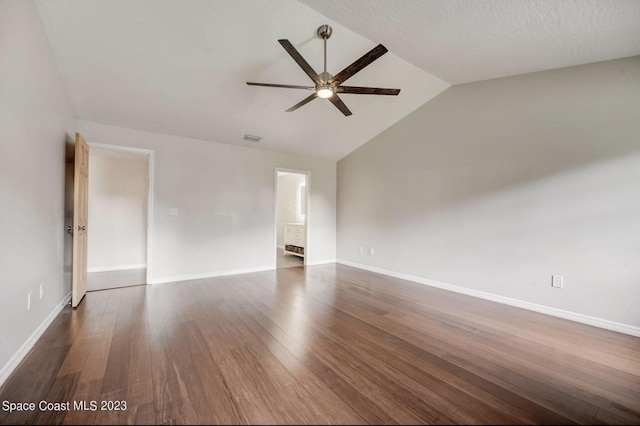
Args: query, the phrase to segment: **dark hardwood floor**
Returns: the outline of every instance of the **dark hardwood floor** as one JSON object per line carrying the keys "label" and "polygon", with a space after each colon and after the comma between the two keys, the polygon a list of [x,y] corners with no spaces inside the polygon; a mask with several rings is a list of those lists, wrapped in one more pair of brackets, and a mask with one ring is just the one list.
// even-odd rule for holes
{"label": "dark hardwood floor", "polygon": [[[458,423],[491,424],[640,423],[640,339],[340,265],[327,265],[297,268],[155,286],[132,287],[89,293],[76,312],[66,307],[0,391],[0,402],[71,402],[70,411],[0,412],[0,423],[67,423],[71,424],[114,423],[177,424],[188,423],[373,423],[377,424]],[[73,410],[73,401],[126,401],[126,411]]]}

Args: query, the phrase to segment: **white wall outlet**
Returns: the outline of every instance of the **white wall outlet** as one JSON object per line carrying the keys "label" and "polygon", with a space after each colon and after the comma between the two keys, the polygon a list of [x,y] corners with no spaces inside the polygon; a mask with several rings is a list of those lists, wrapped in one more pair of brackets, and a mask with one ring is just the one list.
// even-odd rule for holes
{"label": "white wall outlet", "polygon": [[42,299],[43,299],[44,293],[44,283],[41,283],[39,287],[39,298]]}
{"label": "white wall outlet", "polygon": [[364,253],[364,247],[359,247],[359,253],[362,254]]}
{"label": "white wall outlet", "polygon": [[200,260],[201,259],[203,258],[203,255],[201,251],[197,251],[196,254],[196,258]]}
{"label": "white wall outlet", "polygon": [[27,310],[30,310],[31,306],[31,300],[32,292],[29,292],[27,296]]}
{"label": "white wall outlet", "polygon": [[168,211],[169,216],[177,216],[178,214],[178,209],[176,208],[169,208]]}
{"label": "white wall outlet", "polygon": [[552,287],[557,288],[563,288],[563,277],[558,275],[552,275]]}
{"label": "white wall outlet", "polygon": [[369,255],[372,255],[372,257],[375,253],[374,248],[369,248]]}

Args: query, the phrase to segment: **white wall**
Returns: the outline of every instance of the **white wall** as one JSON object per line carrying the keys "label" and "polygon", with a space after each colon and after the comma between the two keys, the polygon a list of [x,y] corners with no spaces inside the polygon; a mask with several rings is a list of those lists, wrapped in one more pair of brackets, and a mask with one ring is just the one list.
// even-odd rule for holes
{"label": "white wall", "polygon": [[298,208],[300,185],[305,184],[306,176],[302,174],[290,173],[286,173],[277,177],[278,184],[277,199],[277,240],[278,246],[284,246],[284,224],[289,223],[304,223],[303,219],[298,212]]}
{"label": "white wall", "polygon": [[88,272],[97,269],[104,270],[124,268],[128,266],[146,264],[146,243],[148,184],[148,155],[93,147],[90,151],[88,238]]}
{"label": "white wall", "polygon": [[[338,163],[338,258],[361,264],[630,325],[640,327],[640,65],[640,57],[625,59],[467,84],[452,87]],[[550,287],[552,273],[565,276],[565,287],[561,290]],[[359,253],[359,246],[375,248],[374,256]]]}
{"label": "white wall", "polygon": [[[63,278],[64,242],[65,140],[73,140],[75,129],[74,116],[60,78],[35,6],[31,1],[0,1],[0,278],[0,385],[19,359],[18,352],[32,334],[70,291],[70,282]],[[27,312],[27,294],[33,291],[32,308]],[[44,298],[39,300],[39,283],[45,283]]]}
{"label": "white wall", "polygon": [[[311,207],[309,226],[309,263],[335,260],[336,163],[332,161],[179,137],[79,121],[78,127],[89,142],[121,145],[155,150],[155,157],[153,198],[154,197],[151,270],[153,282],[219,274],[228,271],[275,267],[274,214],[274,176],[276,167],[310,171]],[[177,217],[169,215],[169,209],[178,209]]]}

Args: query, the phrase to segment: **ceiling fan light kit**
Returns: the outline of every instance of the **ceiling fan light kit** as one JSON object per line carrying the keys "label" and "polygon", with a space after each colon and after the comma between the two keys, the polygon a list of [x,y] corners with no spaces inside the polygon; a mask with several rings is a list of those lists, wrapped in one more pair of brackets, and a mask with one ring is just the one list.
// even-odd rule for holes
{"label": "ceiling fan light kit", "polygon": [[327,99],[333,96],[335,92],[335,90],[332,86],[326,85],[322,85],[317,87],[316,93],[318,97]]}
{"label": "ceiling fan light kit", "polygon": [[329,100],[346,116],[353,115],[337,94],[339,93],[358,94],[391,95],[396,97],[401,89],[395,89],[349,86],[341,86],[345,81],[387,52],[387,48],[380,44],[334,76],[327,72],[327,41],[332,33],[332,28],[328,25],[322,25],[317,30],[317,35],[324,41],[324,71],[318,75],[288,40],[284,39],[277,40],[314,83],[314,86],[291,85],[247,82],[247,85],[308,90],[313,90],[312,94],[286,111],[289,112],[294,111],[318,97]]}

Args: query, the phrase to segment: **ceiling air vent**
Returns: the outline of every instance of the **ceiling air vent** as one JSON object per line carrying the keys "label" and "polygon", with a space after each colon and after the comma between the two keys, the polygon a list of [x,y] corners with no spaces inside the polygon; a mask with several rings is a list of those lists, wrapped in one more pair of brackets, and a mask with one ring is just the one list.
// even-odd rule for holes
{"label": "ceiling air vent", "polygon": [[243,140],[250,142],[257,143],[262,139],[260,138],[262,137],[253,135],[245,134]]}

